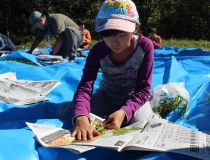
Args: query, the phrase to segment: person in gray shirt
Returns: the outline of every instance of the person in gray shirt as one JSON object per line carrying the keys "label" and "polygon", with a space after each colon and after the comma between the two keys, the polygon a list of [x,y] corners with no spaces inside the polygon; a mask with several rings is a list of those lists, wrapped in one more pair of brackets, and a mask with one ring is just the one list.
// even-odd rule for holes
{"label": "person in gray shirt", "polygon": [[51,35],[56,39],[54,45],[53,44],[51,55],[60,55],[64,58],[65,58],[69,57],[69,61],[71,62],[75,62],[77,54],[77,49],[78,45],[82,42],[83,37],[82,32],[78,26],[73,20],[66,16],[62,14],[58,14],[41,13],[37,11],[35,11],[30,15],[29,20],[30,24],[32,25],[32,29],[35,30],[37,27],[38,31],[38,32],[34,40],[30,49],[27,53],[32,53],[35,48],[39,45],[42,40],[46,37],[47,39],[46,45],[49,47],[48,36]]}

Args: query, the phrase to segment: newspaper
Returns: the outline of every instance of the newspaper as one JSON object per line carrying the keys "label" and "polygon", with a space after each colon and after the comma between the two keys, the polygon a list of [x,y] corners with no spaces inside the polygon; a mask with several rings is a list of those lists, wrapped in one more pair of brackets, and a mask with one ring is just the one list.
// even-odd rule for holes
{"label": "newspaper", "polygon": [[48,100],[50,99],[44,95],[46,95],[57,86],[62,83],[56,80],[32,81],[26,80],[17,80],[16,78],[16,74],[12,72],[7,72],[9,73],[1,74],[0,75],[0,101],[8,103],[11,103],[19,105],[28,104],[34,103],[42,101]]}
{"label": "newspaper", "polygon": [[37,55],[37,60],[43,65],[49,65],[58,63],[62,63],[66,61],[62,56],[54,55],[49,55],[39,54],[41,55]]}
{"label": "newspaper", "polygon": [[[161,152],[172,152],[186,155],[202,159],[210,159],[210,135],[181,126],[164,119],[157,119],[155,118],[148,121],[141,121],[133,124],[124,128],[116,130],[104,130],[100,136],[94,137],[92,141],[85,141],[77,140],[73,137],[71,137],[71,131],[58,128],[49,129],[50,126],[30,123],[26,122],[26,123],[36,136],[37,140],[45,147],[59,147],[67,149],[75,153],[81,153],[92,149],[96,147],[102,147],[114,149],[120,152],[126,150],[156,151]],[[96,127],[104,120],[92,114],[91,115],[91,124]],[[42,130],[42,132],[38,131],[36,130]]]}
{"label": "newspaper", "polygon": [[[77,145],[72,144],[72,140],[73,141],[76,139],[72,137],[71,138],[71,134],[70,130],[65,130],[61,128],[58,128],[54,126],[51,126],[39,124],[30,123],[26,122],[26,123],[36,136],[36,138],[40,143],[42,146],[47,147],[52,147],[63,148],[71,151],[76,154],[85,152],[91,150],[95,148],[94,146],[89,146],[81,145],[75,144]],[[92,114],[91,115],[91,124],[94,126],[101,124],[104,119],[103,119]]]}

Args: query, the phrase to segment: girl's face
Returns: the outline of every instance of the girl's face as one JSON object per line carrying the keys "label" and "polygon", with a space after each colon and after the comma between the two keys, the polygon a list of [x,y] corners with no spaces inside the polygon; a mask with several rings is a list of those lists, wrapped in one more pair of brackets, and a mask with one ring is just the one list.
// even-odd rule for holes
{"label": "girl's face", "polygon": [[119,32],[117,35],[108,37],[103,37],[103,39],[107,46],[115,53],[121,53],[131,46],[131,42],[132,36],[133,33],[125,32]]}

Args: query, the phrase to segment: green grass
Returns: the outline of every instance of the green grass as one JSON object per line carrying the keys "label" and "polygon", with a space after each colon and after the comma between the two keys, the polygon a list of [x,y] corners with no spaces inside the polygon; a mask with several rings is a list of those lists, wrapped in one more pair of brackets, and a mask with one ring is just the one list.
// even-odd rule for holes
{"label": "green grass", "polygon": [[210,50],[210,41],[202,40],[197,41],[193,40],[180,40],[174,39],[164,40],[164,39],[162,40],[163,46],[179,47],[180,48],[198,48],[208,50]]}
{"label": "green grass", "polygon": [[[17,49],[23,50],[24,49],[29,49],[30,48],[33,41],[29,42],[23,43],[19,45],[16,45]],[[41,41],[38,47],[41,48],[46,48],[45,44],[45,40],[43,41]],[[96,42],[97,44],[97,40],[92,40],[92,41],[89,46],[92,47]],[[50,40],[51,47],[54,43],[54,39],[50,39],[49,42]]]}
{"label": "green grass", "polygon": [[[185,40],[173,39],[165,40],[167,39],[162,39],[162,43],[163,43],[162,47],[167,46],[173,47],[186,48],[198,48],[208,50],[210,50],[210,41],[202,40],[197,41],[193,40]],[[32,41],[30,42],[28,42],[24,44],[18,45],[16,45],[18,49],[25,49],[30,48],[30,47],[32,43]],[[39,46],[39,48],[46,48],[45,44],[44,46],[45,41],[42,41]],[[92,47],[96,42],[97,44],[97,40],[92,40],[91,44],[88,46]],[[50,39],[50,43],[51,45],[54,44],[54,40],[52,39]]]}

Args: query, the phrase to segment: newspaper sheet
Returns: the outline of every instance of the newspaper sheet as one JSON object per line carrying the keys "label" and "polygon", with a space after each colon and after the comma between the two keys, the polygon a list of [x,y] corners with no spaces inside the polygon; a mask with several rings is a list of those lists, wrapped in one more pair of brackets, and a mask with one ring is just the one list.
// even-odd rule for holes
{"label": "newspaper sheet", "polygon": [[[51,147],[64,148],[69,150],[73,152],[74,153],[80,153],[91,150],[95,148],[94,146],[76,145],[72,144],[72,140],[73,141],[76,139],[73,137],[71,137],[71,133],[70,130],[65,130],[61,128],[56,128],[58,127],[53,126],[38,124],[30,123],[26,122],[26,123],[31,130],[32,130],[35,135],[37,140],[39,141],[42,146],[47,147]],[[91,124],[95,126],[99,124],[101,124],[104,119],[101,118],[92,114],[91,115]],[[72,145],[69,145],[70,144]]]}
{"label": "newspaper sheet", "polygon": [[[74,147],[78,144],[78,147],[84,146],[85,147],[102,147],[114,149],[119,151],[130,150],[154,151],[165,152],[172,152],[186,155],[202,159],[210,159],[210,135],[208,135],[199,131],[195,131],[190,129],[170,122],[164,119],[152,119],[147,122],[145,121],[135,123],[127,127],[116,130],[103,130],[100,136],[94,137],[93,141],[85,141],[77,140],[71,136],[71,132],[68,130],[64,130],[60,128],[55,128],[49,132],[45,132],[45,134],[40,134],[34,131],[32,125],[36,126],[38,124],[27,124],[34,132],[38,140],[43,146],[50,147],[57,146],[55,147],[61,146],[68,149],[70,147],[76,150],[79,149]],[[92,118],[91,124],[97,129],[97,125],[100,125],[103,119],[97,118]],[[42,126],[48,131],[48,126]],[[83,152],[84,151],[91,148],[84,148]],[[91,117],[95,117],[92,114]],[[80,154],[82,151],[80,150]]]}
{"label": "newspaper sheet", "polygon": [[64,61],[63,57],[62,56],[54,55],[38,55],[37,59],[44,60],[59,60]]}
{"label": "newspaper sheet", "polygon": [[[117,150],[121,148],[127,144],[137,133],[141,132],[142,129],[146,123],[146,121],[142,122],[139,122],[129,126],[122,130],[119,130],[120,132],[116,132],[113,130],[105,130],[101,125],[101,124],[104,119],[103,119],[92,114],[91,115],[91,125],[93,125],[101,134],[102,135],[96,137],[91,141],[87,140],[87,141],[76,140],[73,136],[72,138],[70,130],[65,130],[61,128],[57,128],[55,127],[53,128],[49,126],[37,124],[34,124],[26,122],[26,123],[36,136],[36,138],[43,146],[48,147],[58,147],[62,146],[63,148],[74,149],[73,151],[74,153],[77,149],[79,153],[84,152],[86,148],[87,150],[95,148],[95,146],[97,146],[115,149]],[[80,146],[87,147],[81,151]],[[104,129],[100,131],[100,127]],[[130,133],[126,134],[125,133],[126,131]],[[75,148],[75,146],[77,146],[80,148]],[[119,133],[123,132],[123,134]]]}
{"label": "newspaper sheet", "polygon": [[18,105],[29,104],[47,100],[49,100],[50,99],[44,96],[47,94],[57,86],[62,83],[58,82],[60,81],[52,80],[37,81],[21,80],[17,80],[16,78],[16,74],[12,72],[7,72],[9,73],[1,74],[0,75],[0,101],[8,103],[13,103]]}
{"label": "newspaper sheet", "polygon": [[143,131],[142,132],[137,134],[122,150],[133,150],[160,151],[164,151],[178,153],[198,158],[203,159],[210,159],[210,149],[209,151],[210,144],[210,140],[209,138],[210,136],[201,132],[190,129],[176,124],[174,124],[164,119],[151,119],[146,125]]}
{"label": "newspaper sheet", "polygon": [[37,56],[37,60],[43,65],[50,65],[60,63],[66,62],[65,58],[64,60],[62,56],[54,55],[44,55],[42,54]]}
{"label": "newspaper sheet", "polygon": [[64,148],[78,154],[86,151],[94,149],[95,147],[84,146],[76,145],[68,145],[74,138],[71,137],[71,134],[69,130],[64,130],[60,128],[58,128],[54,126],[43,125],[39,124],[35,124],[26,122],[26,123],[31,130],[33,131],[41,145],[45,147],[49,147]]}
{"label": "newspaper sheet", "polygon": [[20,80],[16,83],[25,88],[31,89],[39,93],[41,94],[39,95],[46,95],[52,90],[56,87],[61,84],[59,81],[55,80],[50,80],[36,81],[32,81]]}

